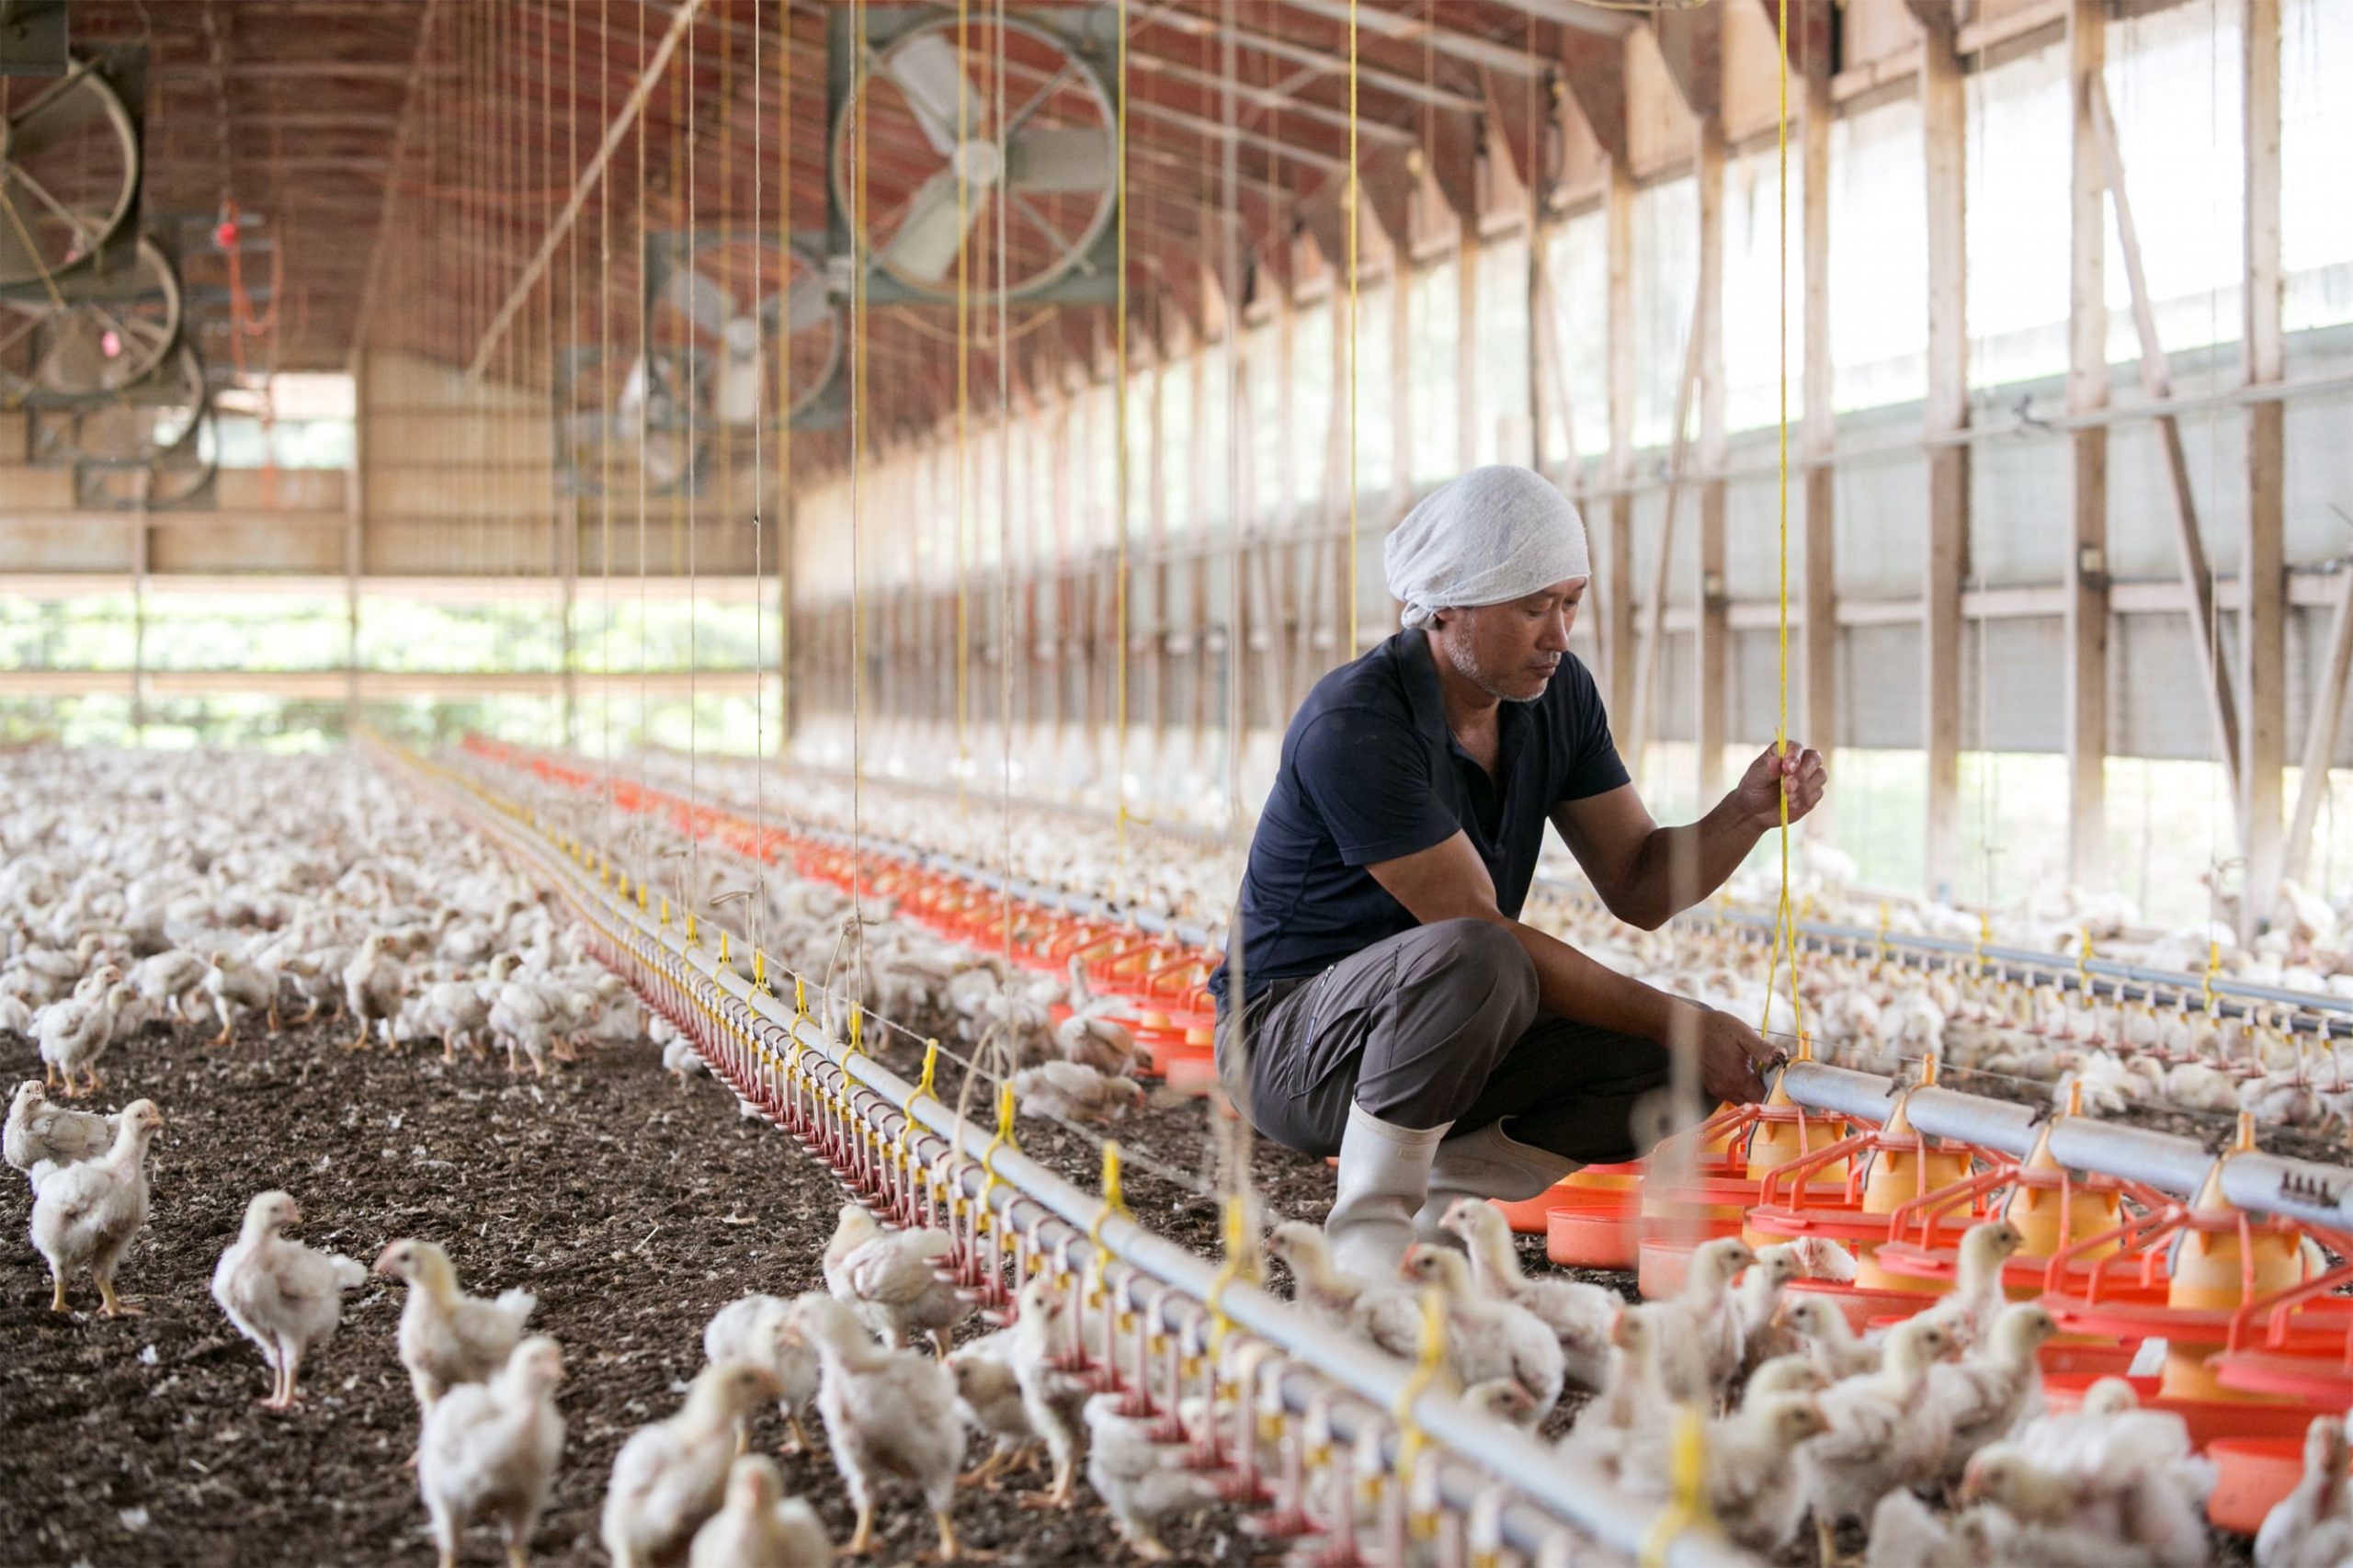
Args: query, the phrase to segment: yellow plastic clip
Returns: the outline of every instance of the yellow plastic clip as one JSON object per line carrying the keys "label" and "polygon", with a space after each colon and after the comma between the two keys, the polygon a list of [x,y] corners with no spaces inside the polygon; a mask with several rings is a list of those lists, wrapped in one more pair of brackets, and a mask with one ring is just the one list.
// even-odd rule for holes
{"label": "yellow plastic clip", "polygon": [[2219,941],[2210,940],[2208,960],[2202,983],[2204,1003],[2210,1015],[2219,1010],[2219,995],[2215,984],[2215,980],[2220,971],[2221,964]]}
{"label": "yellow plastic clip", "polygon": [[1400,1388],[1390,1412],[1401,1433],[1397,1472],[1401,1483],[1405,1482],[1427,1440],[1412,1414],[1414,1404],[1443,1371],[1446,1331],[1443,1294],[1434,1286],[1425,1288],[1418,1293],[1421,1316],[1415,1371]]}
{"label": "yellow plastic clip", "polygon": [[1235,1280],[1254,1278],[1255,1272],[1250,1267],[1248,1213],[1242,1195],[1230,1193],[1224,1202],[1222,1220],[1224,1259],[1206,1295],[1204,1304],[1211,1315],[1211,1324],[1207,1348],[1214,1355],[1232,1327],[1222,1305],[1223,1293]]}
{"label": "yellow plastic clip", "polygon": [[2087,1001],[2093,997],[2093,981],[2087,967],[2094,954],[2093,939],[2087,925],[2079,927],[2079,943],[2076,966],[2080,991]]}
{"label": "yellow plastic clip", "polygon": [[936,1098],[935,1083],[939,1044],[937,1040],[928,1040],[918,1083],[899,1105],[903,1122],[894,1142],[898,1159],[904,1165],[906,1147],[916,1126],[912,1108],[916,1100],[928,1096]]}
{"label": "yellow plastic clip", "polygon": [[660,901],[660,924],[666,928],[670,922],[670,905],[666,893]]}
{"label": "yellow plastic clip", "polygon": [[699,931],[697,915],[691,908],[684,912],[685,929],[687,945],[690,947],[697,945],[699,938]]}
{"label": "yellow plastic clip", "polygon": [[1663,1568],[1668,1549],[1678,1534],[1711,1518],[1706,1488],[1705,1423],[1696,1404],[1687,1403],[1677,1406],[1670,1456],[1670,1506],[1662,1512],[1643,1542],[1638,1558],[1643,1568]]}
{"label": "yellow plastic clip", "polygon": [[1888,937],[1891,926],[1891,911],[1888,903],[1883,901],[1879,905],[1879,918],[1875,944],[1877,960],[1883,965],[1889,955]]}
{"label": "yellow plastic clip", "polygon": [[718,960],[722,966],[730,963],[730,945],[728,930],[722,926],[719,932],[719,940]]}
{"label": "yellow plastic clip", "polygon": [[764,993],[767,990],[767,969],[764,950],[756,948],[754,957],[754,985]]}
{"label": "yellow plastic clip", "polygon": [[[863,1009],[854,1005],[850,1010],[848,1017],[847,1051],[850,1056],[863,1053],[862,1032]],[[1005,1092],[1009,1096],[1011,1091],[1008,1084]]]}
{"label": "yellow plastic clip", "polygon": [[1114,1214],[1129,1218],[1130,1211],[1124,1202],[1120,1150],[1117,1141],[1107,1141],[1103,1146],[1102,1178],[1104,1203],[1087,1230],[1090,1254],[1084,1295],[1085,1305],[1090,1310],[1099,1307],[1103,1301],[1107,1258],[1102,1238],[1103,1227]]}
{"label": "yellow plastic clip", "polygon": [[808,1015],[805,977],[796,973],[793,980],[796,1024],[806,1019]]}
{"label": "yellow plastic clip", "polygon": [[641,914],[646,913],[648,905],[648,896],[645,883],[641,879],[636,889],[636,902]]}
{"label": "yellow plastic clip", "polygon": [[989,1202],[990,1196],[1001,1179],[994,1168],[994,1157],[999,1149],[1008,1146],[1019,1151],[1014,1130],[1015,1102],[1014,1089],[1009,1082],[999,1085],[996,1131],[991,1141],[985,1147],[980,1162],[985,1176],[983,1191],[979,1198],[981,1221],[985,1224],[991,1221],[993,1213]]}
{"label": "yellow plastic clip", "polygon": [[1975,973],[1982,977],[1986,966],[1985,949],[1990,940],[1991,933],[1990,917],[1981,912],[1977,921],[1977,934],[1972,950],[1972,960]]}

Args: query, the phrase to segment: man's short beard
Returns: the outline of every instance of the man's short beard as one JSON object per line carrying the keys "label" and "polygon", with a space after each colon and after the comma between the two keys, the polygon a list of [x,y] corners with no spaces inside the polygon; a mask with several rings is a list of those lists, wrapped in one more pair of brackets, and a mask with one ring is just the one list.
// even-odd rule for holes
{"label": "man's short beard", "polygon": [[1540,701],[1544,694],[1541,690],[1533,695],[1522,697],[1505,692],[1479,665],[1467,642],[1449,638],[1440,638],[1448,657],[1459,674],[1498,700],[1526,704]]}

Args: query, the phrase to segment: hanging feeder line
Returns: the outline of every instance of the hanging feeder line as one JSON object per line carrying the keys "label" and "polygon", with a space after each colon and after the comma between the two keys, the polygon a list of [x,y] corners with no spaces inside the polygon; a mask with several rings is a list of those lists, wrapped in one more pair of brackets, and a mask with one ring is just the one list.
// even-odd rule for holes
{"label": "hanging feeder line", "polygon": [[[1432,1469],[1441,1507],[1493,1523],[1499,1545],[1548,1561],[1565,1561],[1579,1538],[1631,1557],[1655,1543],[1665,1503],[1622,1496],[1595,1471],[1471,1408],[1439,1387],[1418,1389],[1414,1367],[1340,1335],[1305,1312],[1136,1223],[1105,1196],[1090,1193],[1033,1161],[1008,1140],[989,1146],[982,1130],[877,1062],[826,1037],[806,1012],[743,980],[666,916],[654,917],[625,889],[601,885],[585,848],[541,827],[538,813],[471,779],[369,735],[362,743],[381,767],[505,849],[514,864],[561,897],[596,935],[597,956],[684,1031],[718,1077],[833,1166],[852,1191],[902,1222],[949,1227],[967,1216],[972,1239],[988,1249],[978,1274],[997,1278],[1008,1254],[1020,1278],[1042,1271],[1075,1292],[1097,1277],[1116,1327],[1137,1337],[1142,1396],[1152,1399],[1153,1367],[1196,1359],[1236,1399],[1265,1395],[1283,1412],[1270,1425],[1313,1415],[1347,1447],[1371,1437],[1385,1471],[1402,1480]],[[1747,1557],[1697,1524],[1677,1533],[1654,1559],[1678,1568],[1733,1568]],[[1279,1364],[1233,1380],[1224,1369],[1253,1351]],[[1198,1383],[1171,1378],[1159,1392],[1165,1408]],[[1392,1412],[1419,1433],[1428,1451],[1415,1457]],[[1228,1327],[1217,1355],[1209,1354],[1217,1319]],[[986,1166],[966,1150],[988,1145]],[[1499,1482],[1517,1494],[1497,1503]]]}

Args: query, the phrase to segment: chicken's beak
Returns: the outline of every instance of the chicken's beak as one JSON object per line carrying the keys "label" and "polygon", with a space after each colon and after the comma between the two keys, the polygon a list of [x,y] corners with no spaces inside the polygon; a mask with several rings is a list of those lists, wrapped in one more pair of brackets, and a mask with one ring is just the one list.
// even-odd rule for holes
{"label": "chicken's beak", "polygon": [[389,1245],[381,1253],[371,1267],[370,1273],[377,1276],[392,1277],[394,1272],[391,1265],[393,1248]]}

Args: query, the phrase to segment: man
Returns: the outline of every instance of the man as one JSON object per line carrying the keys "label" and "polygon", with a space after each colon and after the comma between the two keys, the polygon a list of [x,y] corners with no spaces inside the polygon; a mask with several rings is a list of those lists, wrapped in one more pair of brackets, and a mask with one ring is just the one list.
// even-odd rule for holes
{"label": "man", "polygon": [[[1518,920],[1550,819],[1612,913],[1647,930],[1713,892],[1781,816],[1799,821],[1820,801],[1825,770],[1813,750],[1767,751],[1699,823],[1660,829],[1645,810],[1615,748],[1598,691],[1567,642],[1590,573],[1585,528],[1573,505],[1533,471],[1501,465],[1472,470],[1426,498],[1386,541],[1385,574],[1405,630],[1322,679],[1290,723],[1245,870],[1239,916],[1245,1000],[1228,995],[1229,969],[1211,977],[1220,1004],[1219,1071],[1229,1096],[1264,1135],[1304,1153],[1338,1155],[1337,1195],[1326,1227],[1337,1263],[1358,1275],[1385,1278],[1457,1196],[1530,1198],[1582,1165],[1635,1158],[1630,1116],[1637,1100],[1668,1081],[1672,1050],[1692,1050],[1704,1093],[1742,1103],[1761,1098],[1760,1066],[1774,1054],[1745,1022],[1618,974]],[[1232,1028],[1241,1000],[1247,1031]]]}

